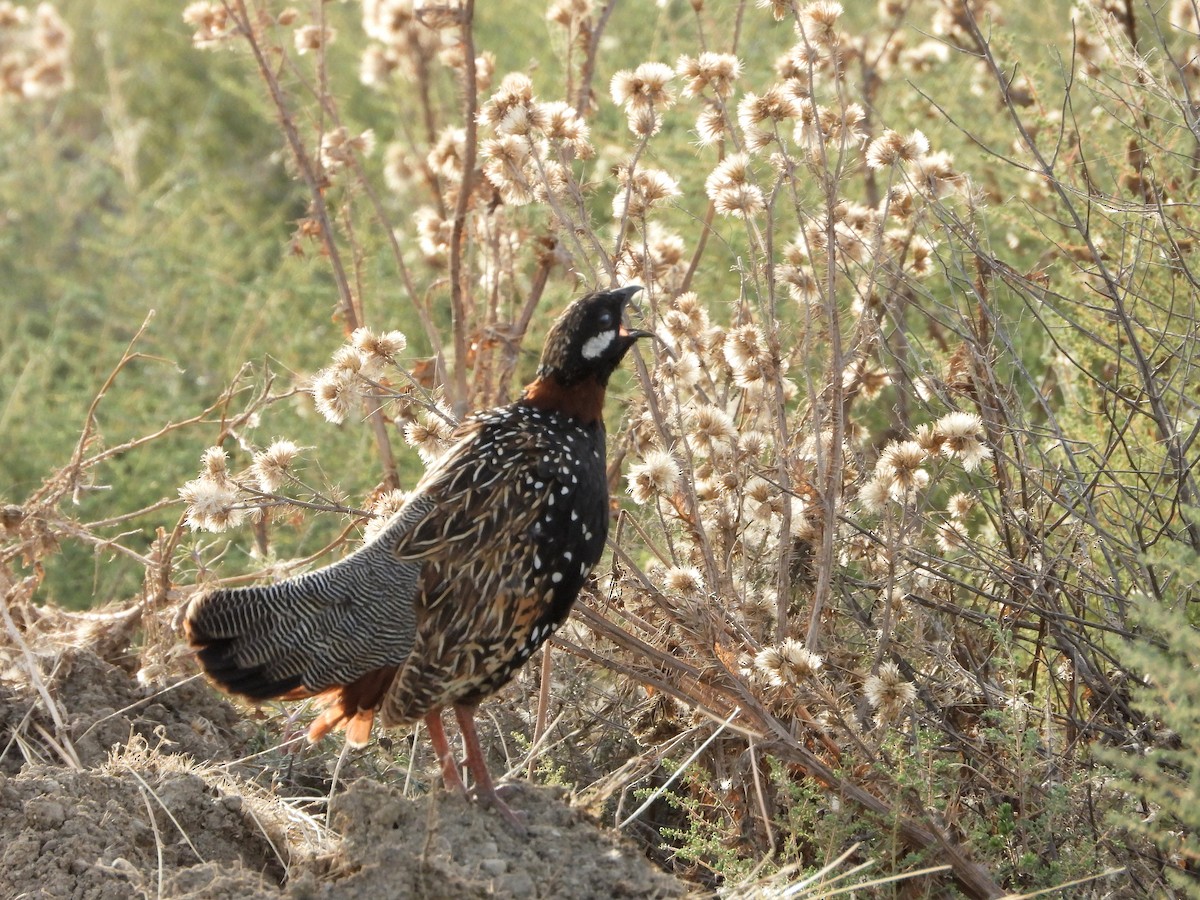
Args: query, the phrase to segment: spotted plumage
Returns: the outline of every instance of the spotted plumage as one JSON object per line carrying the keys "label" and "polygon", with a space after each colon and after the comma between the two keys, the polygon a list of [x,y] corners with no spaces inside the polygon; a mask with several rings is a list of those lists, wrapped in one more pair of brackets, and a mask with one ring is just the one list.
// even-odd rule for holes
{"label": "spotted plumage", "polygon": [[480,793],[512,818],[493,790],[474,733],[473,706],[504,685],[564,620],[604,547],[609,519],[602,406],[608,378],[641,333],[621,325],[622,309],[637,287],[590,294],[569,306],[550,331],[537,376],[515,404],[470,415],[457,430],[451,447],[425,474],[402,509],[373,541],[331,566],[274,585],[208,592],[191,602],[185,617],[187,636],[209,676],[227,691],[253,699],[318,697],[326,706],[309,731],[314,740],[335,729],[345,729],[350,743],[366,743],[376,713],[385,727],[426,720],[448,783],[462,785],[440,725],[441,709],[454,706],[467,746],[467,758]]}

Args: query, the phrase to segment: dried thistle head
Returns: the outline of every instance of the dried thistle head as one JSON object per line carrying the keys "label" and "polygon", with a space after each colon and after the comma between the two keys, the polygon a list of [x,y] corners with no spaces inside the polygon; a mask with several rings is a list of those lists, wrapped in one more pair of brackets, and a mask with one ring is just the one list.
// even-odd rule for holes
{"label": "dried thistle head", "polygon": [[658,288],[659,292],[669,294],[679,289],[687,270],[689,261],[686,255],[686,246],[681,236],[655,221],[648,221],[642,235],[631,234],[621,247],[616,260],[618,273],[624,280]]}
{"label": "dried thistle head", "polygon": [[453,220],[443,217],[439,211],[431,206],[425,206],[418,209],[414,215],[418,245],[427,265],[440,268],[445,265],[449,257],[449,248],[453,230]]}
{"label": "dried thistle head", "polygon": [[756,4],[757,8],[770,10],[775,21],[782,21],[793,14],[794,6],[793,0],[756,0]]}
{"label": "dried thistle head", "polygon": [[532,184],[525,166],[530,158],[530,146],[527,140],[517,135],[508,135],[488,140],[481,145],[481,155],[485,160],[483,171],[485,176],[497,190],[506,203],[513,205],[524,205],[533,201]]}
{"label": "dried thistle head", "polygon": [[973,497],[963,492],[958,492],[950,497],[947,503],[947,514],[953,519],[960,522],[965,521],[975,507],[975,501]]}
{"label": "dried thistle head", "polygon": [[698,567],[692,566],[672,566],[665,571],[662,576],[662,581],[668,593],[680,596],[693,598],[698,597],[705,593],[705,583],[703,575]]}
{"label": "dried thistle head", "polygon": [[1195,37],[1200,37],[1200,12],[1191,0],[1174,0],[1169,11],[1168,20],[1172,28],[1178,31],[1190,34]]}
{"label": "dried thistle head", "polygon": [[696,129],[699,145],[703,147],[712,145],[724,139],[729,134],[729,125],[724,111],[718,104],[707,104],[697,117],[696,124]]}
{"label": "dried thistle head", "polygon": [[296,50],[299,55],[305,55],[311,52],[317,52],[323,50],[336,40],[336,30],[331,27],[311,24],[301,26],[295,30],[293,37]]}
{"label": "dried thistle head", "polygon": [[727,335],[723,347],[725,360],[739,384],[760,380],[766,372],[772,369],[772,357],[766,334],[760,326],[750,323],[730,330]]}
{"label": "dried thistle head", "polygon": [[481,107],[476,117],[480,124],[493,128],[496,133],[501,135],[520,134],[527,134],[533,126],[536,117],[532,80],[523,73],[510,73],[505,75],[496,91]]}
{"label": "dried thistle head", "polygon": [[927,458],[925,450],[915,441],[892,441],[880,455],[875,471],[875,479],[888,484],[892,498],[901,502],[908,502],[918,490],[926,486],[930,478],[928,471],[922,467]]}
{"label": "dried thistle head", "polygon": [[991,458],[993,451],[983,443],[982,436],[983,424],[979,415],[954,411],[936,422],[934,431],[941,441],[940,450],[945,457],[958,459],[966,472],[975,471],[984,460]]}
{"label": "dried thistle head", "polygon": [[625,109],[630,130],[639,137],[648,137],[657,133],[661,128],[663,112],[675,104],[675,95],[669,86],[675,72],[669,65],[653,62],[640,64],[635,70],[623,70],[616,73],[610,83],[610,91],[614,101]]}
{"label": "dried thistle head", "polygon": [[230,478],[228,470],[228,455],[222,448],[214,446],[206,449],[202,454],[201,461],[202,461],[200,477],[216,482],[228,482]]}
{"label": "dried thistle head", "polygon": [[908,235],[904,270],[917,279],[925,277],[934,271],[936,244],[919,235]]}
{"label": "dried thistle head", "polygon": [[631,70],[621,70],[614,75],[610,83],[610,90],[614,102],[627,109],[643,107],[655,107],[661,110],[669,108],[676,100],[669,86],[675,71],[667,64],[655,62],[646,62]]}
{"label": "dried thistle head", "polygon": [[858,491],[857,499],[861,507],[870,514],[878,514],[884,511],[887,505],[892,498],[891,483],[888,479],[876,477],[866,482]]}
{"label": "dried thistle head", "polygon": [[201,0],[188,4],[183,11],[182,18],[185,23],[195,29],[192,36],[193,45],[199,49],[210,49],[233,37],[236,33],[236,25],[229,21],[227,9],[223,3]]}
{"label": "dried thistle head", "polygon": [[289,439],[277,439],[267,449],[254,454],[251,471],[261,491],[269,494],[277,492],[285,482],[296,459],[300,452],[300,447]]}
{"label": "dried thistle head", "polygon": [[401,43],[405,38],[408,30],[418,25],[412,0],[363,0],[363,28],[368,37],[386,44]]}
{"label": "dried thistle head", "polygon": [[219,532],[241,524],[247,515],[246,507],[240,504],[240,491],[229,475],[227,455],[220,447],[209,447],[202,453],[200,476],[184,484],[179,490],[179,496],[186,503],[185,522],[191,529]]}
{"label": "dried thistle head", "polygon": [[759,430],[742,430],[737,437],[737,448],[740,456],[745,459],[755,461],[760,460],[766,453],[770,452],[773,446],[773,442],[767,434]]}
{"label": "dried thistle head", "polygon": [[966,549],[968,535],[966,527],[959,521],[952,519],[938,524],[935,537],[935,542],[944,556],[951,556]]}
{"label": "dried thistle head", "polygon": [[758,653],[754,660],[754,666],[770,685],[778,687],[800,684],[806,680],[816,677],[824,662],[821,656],[808,650],[802,643],[793,639],[786,639],[779,644],[767,647]]}
{"label": "dried thistle head", "polygon": [[449,419],[440,411],[425,410],[405,425],[404,436],[407,443],[416,449],[423,462],[428,465],[437,460],[450,446],[454,428]]}
{"label": "dried thistle head", "polygon": [[822,285],[818,280],[815,270],[809,266],[785,263],[775,265],[775,273],[776,281],[786,287],[792,300],[804,308],[814,308],[815,303],[822,298]]}
{"label": "dried thistle head", "polygon": [[912,181],[920,192],[935,199],[944,197],[950,194],[964,192],[968,186],[968,178],[954,168],[952,155],[944,151],[937,151],[918,158],[912,165]]}
{"label": "dried thistle head", "polygon": [[700,363],[696,354],[689,351],[679,351],[672,355],[665,355],[657,361],[655,368],[655,374],[658,378],[668,380],[674,384],[677,390],[686,390],[695,386],[701,380],[702,374]]}
{"label": "dried thistle head", "polygon": [[570,194],[571,174],[568,168],[556,160],[548,159],[542,161],[537,165],[536,172],[537,178],[532,187],[533,194],[535,201],[542,203],[550,202],[552,198],[561,201],[566,199]]}
{"label": "dried thistle head", "polygon": [[843,6],[835,0],[814,0],[801,9],[799,28],[806,40],[823,47],[834,47],[839,43],[840,37],[836,27],[844,11]]}
{"label": "dried thistle head", "polygon": [[899,717],[905,708],[916,699],[916,689],[914,685],[903,678],[896,663],[888,662],[881,665],[877,674],[870,675],[864,682],[863,689],[866,700],[876,712],[877,720],[881,723],[893,721]]}
{"label": "dried thistle head", "polygon": [[340,347],[335,351],[331,368],[347,373],[351,376],[369,379],[376,377],[378,368],[377,361],[373,360],[357,347],[351,344],[347,344]]}
{"label": "dried thistle head", "polygon": [[332,367],[321,370],[314,378],[311,389],[317,411],[328,421],[333,424],[341,424],[349,413],[353,404],[361,397],[355,373],[345,368]]}
{"label": "dried thistle head", "polygon": [[659,321],[658,335],[671,347],[678,347],[696,336],[695,325],[687,314],[678,310],[667,310]]}
{"label": "dried thistle head", "polygon": [[643,505],[651,502],[658,497],[669,497],[673,495],[681,476],[680,469],[673,456],[668,452],[661,450],[651,450],[643,456],[641,461],[630,466],[627,476],[629,486],[627,491],[636,504]]}
{"label": "dried thistle head", "polygon": [[407,338],[402,332],[395,330],[377,334],[366,327],[360,327],[351,334],[351,345],[367,358],[369,366],[380,367],[385,363],[395,363],[395,357],[407,348]]}
{"label": "dried thistle head", "polygon": [[785,131],[782,123],[799,117],[802,111],[801,102],[780,84],[769,86],[761,95],[749,92],[744,95],[738,106],[738,121],[744,135],[747,148],[752,152],[762,149],[778,139]]}
{"label": "dried thistle head", "polygon": [[466,129],[457,127],[446,127],[439,135],[433,146],[426,156],[426,163],[431,171],[453,182],[461,181],[466,145]]}
{"label": "dried thistle head", "polygon": [[732,444],[738,439],[738,433],[731,416],[724,410],[712,404],[700,404],[688,408],[685,412],[685,424],[688,434],[702,445],[710,445],[714,443]]}
{"label": "dried thistle head", "polygon": [[852,103],[839,107],[828,107],[815,104],[808,100],[800,100],[800,111],[794,131],[793,138],[796,144],[815,153],[820,152],[829,153],[839,151],[842,147],[853,148],[858,146],[867,138],[863,126],[867,115],[861,105]]}
{"label": "dried thistle head", "polygon": [[554,0],[548,8],[546,19],[569,29],[575,29],[592,14],[594,8],[593,0]]}
{"label": "dried thistle head", "polygon": [[685,97],[699,96],[707,91],[716,97],[727,98],[732,94],[734,82],[741,76],[742,65],[735,55],[705,51],[696,57],[680,56],[676,63],[675,69],[679,76],[687,81],[682,91]]}
{"label": "dried thistle head", "polygon": [[245,520],[247,509],[239,505],[239,492],[232,482],[219,482],[205,478],[199,478],[188,482],[179,489],[179,495],[186,505],[185,521],[190,529],[221,532],[241,524]]}
{"label": "dried thistle head", "polygon": [[843,386],[847,393],[856,393],[865,400],[875,399],[890,382],[890,377],[886,370],[882,369],[873,361],[866,357],[860,357],[843,372]]}
{"label": "dried thistle head", "polygon": [[929,152],[929,143],[922,131],[915,130],[906,136],[889,129],[868,146],[866,153],[866,163],[869,168],[879,170],[900,164],[914,162]]}
{"label": "dried thistle head", "polygon": [[638,168],[631,176],[627,167],[621,167],[617,173],[618,189],[613,200],[613,218],[620,220],[627,215],[637,218],[644,216],[651,208],[680,194],[678,183],[665,171],[653,168]]}
{"label": "dried thistle head", "polygon": [[371,511],[375,517],[368,521],[364,529],[363,542],[369,543],[381,534],[391,520],[400,510],[409,497],[409,493],[398,489],[394,489],[382,493],[371,506]]}
{"label": "dried thistle head", "polygon": [[761,189],[749,180],[749,157],[743,153],[729,155],[712,171],[706,180],[706,193],[713,202],[717,212],[722,215],[740,215],[750,218],[765,209],[765,201]]}
{"label": "dried thistle head", "polygon": [[354,160],[354,154],[357,153],[365,157],[370,156],[375,146],[374,132],[369,129],[353,137],[344,126],[338,126],[322,135],[319,157],[322,165],[328,174],[333,174],[349,166]]}
{"label": "dried thistle head", "polygon": [[589,137],[589,128],[573,106],[561,101],[540,104],[539,117],[542,123],[541,128],[544,135],[549,140],[559,142],[568,147],[580,159],[590,158],[594,153]]}
{"label": "dried thistle head", "polygon": [[433,30],[445,30],[458,27],[461,21],[462,10],[460,0],[411,0],[414,15],[423,27]]}

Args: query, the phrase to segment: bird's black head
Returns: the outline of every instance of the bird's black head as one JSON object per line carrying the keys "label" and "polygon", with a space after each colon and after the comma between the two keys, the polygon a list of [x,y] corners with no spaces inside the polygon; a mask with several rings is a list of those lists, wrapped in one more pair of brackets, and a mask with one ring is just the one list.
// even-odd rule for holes
{"label": "bird's black head", "polygon": [[628,350],[639,337],[651,336],[651,332],[626,329],[622,322],[624,307],[632,296],[641,290],[641,286],[632,285],[617,289],[593,292],[573,302],[561,315],[552,327],[546,339],[538,372],[539,379],[553,379],[565,388],[591,378],[603,387]]}

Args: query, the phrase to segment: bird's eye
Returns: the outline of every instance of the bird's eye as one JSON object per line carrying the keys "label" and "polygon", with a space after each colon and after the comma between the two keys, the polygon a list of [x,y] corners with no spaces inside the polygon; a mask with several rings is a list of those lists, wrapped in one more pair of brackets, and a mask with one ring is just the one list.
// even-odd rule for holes
{"label": "bird's eye", "polygon": [[613,313],[609,310],[604,310],[600,312],[598,319],[598,324],[600,328],[605,329],[611,327],[613,323]]}

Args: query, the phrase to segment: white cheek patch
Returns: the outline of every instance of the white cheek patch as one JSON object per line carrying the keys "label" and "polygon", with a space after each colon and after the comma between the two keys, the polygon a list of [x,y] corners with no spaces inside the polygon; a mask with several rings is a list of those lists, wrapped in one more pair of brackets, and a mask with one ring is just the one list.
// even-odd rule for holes
{"label": "white cheek patch", "polygon": [[582,351],[582,356],[588,360],[594,360],[603,354],[609,347],[617,336],[617,330],[610,330],[598,334],[590,338],[583,344]]}

